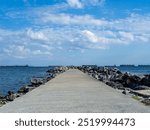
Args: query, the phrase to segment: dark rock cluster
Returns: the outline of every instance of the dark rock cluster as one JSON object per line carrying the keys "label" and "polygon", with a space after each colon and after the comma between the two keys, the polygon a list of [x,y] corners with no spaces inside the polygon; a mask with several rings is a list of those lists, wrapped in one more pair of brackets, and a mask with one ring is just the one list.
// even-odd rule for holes
{"label": "dark rock cluster", "polygon": [[70,68],[68,67],[56,67],[53,69],[51,69],[47,71],[49,73],[54,75],[55,74],[59,74],[64,72]]}
{"label": "dark rock cluster", "polygon": [[113,87],[116,88],[120,89],[129,88],[135,90],[141,90],[145,89],[150,88],[150,75],[145,75],[142,77],[136,75],[132,75],[132,74],[125,72],[127,73],[122,73],[119,69],[115,68],[100,67],[96,67],[92,68],[93,67],[89,67],[83,66],[85,67],[79,67],[77,68],[85,73],[87,73],[98,80],[102,81],[108,85]]}
{"label": "dark rock cluster", "polygon": [[46,77],[35,77],[31,78],[30,84],[22,87],[15,93],[11,91],[8,91],[8,94],[5,96],[0,95],[0,106],[1,106],[7,103],[8,102],[13,101],[14,99],[19,97],[38,87],[43,84],[44,84],[49,81],[55,77],[59,74],[64,72],[69,68],[65,67],[56,67],[53,69],[51,69],[47,71],[48,76]]}
{"label": "dark rock cluster", "polygon": [[150,75],[142,75],[144,76],[133,75],[129,73],[123,73],[118,69],[117,68],[101,67],[93,66],[95,67],[87,66],[82,66],[78,67],[78,69],[85,73],[86,73],[91,76],[98,80],[103,82],[109,86],[116,89],[122,90],[122,93],[126,95],[128,93],[136,95],[143,97],[142,103],[143,102],[150,102],[150,95],[148,95],[142,94],[137,92],[137,90],[149,90],[150,88]]}

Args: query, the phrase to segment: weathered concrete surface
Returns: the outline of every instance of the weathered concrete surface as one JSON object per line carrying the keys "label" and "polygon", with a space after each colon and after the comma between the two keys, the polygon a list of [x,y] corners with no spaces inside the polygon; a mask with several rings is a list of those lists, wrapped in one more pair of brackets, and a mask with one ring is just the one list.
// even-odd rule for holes
{"label": "weathered concrete surface", "polygon": [[145,106],[141,103],[127,96],[126,96],[112,88],[94,79],[78,70],[71,69],[64,73],[59,75],[55,78],[47,83],[19,98],[15,99],[15,101],[9,103],[0,108],[0,112],[26,112],[24,113],[31,112],[52,112],[52,113],[56,112],[60,113],[61,112],[67,112],[65,113],[72,112],[150,112],[150,107],[146,106]]}

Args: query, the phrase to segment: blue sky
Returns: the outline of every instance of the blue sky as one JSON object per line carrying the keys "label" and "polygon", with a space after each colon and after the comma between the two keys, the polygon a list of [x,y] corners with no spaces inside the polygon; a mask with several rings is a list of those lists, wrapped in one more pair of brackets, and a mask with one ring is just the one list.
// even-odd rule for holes
{"label": "blue sky", "polygon": [[149,56],[150,56],[150,0],[0,0],[0,65],[21,65],[25,64],[34,65],[71,65],[94,64],[100,65],[139,64],[150,64]]}

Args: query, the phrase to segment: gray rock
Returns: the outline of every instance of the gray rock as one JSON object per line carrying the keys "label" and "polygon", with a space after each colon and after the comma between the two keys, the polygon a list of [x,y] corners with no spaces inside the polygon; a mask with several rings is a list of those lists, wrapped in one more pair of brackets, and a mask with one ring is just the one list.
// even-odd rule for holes
{"label": "gray rock", "polygon": [[101,81],[106,83],[108,85],[114,88],[122,89],[123,90],[125,88],[129,88],[135,90],[140,90],[147,89],[146,85],[147,86],[150,87],[150,75],[145,75],[144,77],[136,76],[138,75],[133,75],[127,72],[125,73],[123,73],[116,68],[99,67],[93,67],[86,66],[82,67],[77,67],[85,73],[87,73],[93,77]]}
{"label": "gray rock", "polygon": [[0,94],[0,100],[6,98],[4,96]]}
{"label": "gray rock", "polygon": [[149,86],[150,88],[150,75],[144,75],[146,76],[141,79],[141,84],[144,85]]}
{"label": "gray rock", "polygon": [[146,105],[150,105],[150,99],[148,98],[145,99],[144,98],[141,102],[145,104]]}
{"label": "gray rock", "polygon": [[96,74],[92,74],[93,77],[98,80],[99,78],[100,77]]}
{"label": "gray rock", "polygon": [[0,100],[0,107],[6,104],[6,102],[2,100]]}
{"label": "gray rock", "polygon": [[122,93],[126,95],[127,93],[126,89],[125,91],[124,89]]}
{"label": "gray rock", "polygon": [[140,85],[136,87],[135,86],[134,90],[145,90],[150,89],[150,87],[144,85]]}
{"label": "gray rock", "polygon": [[34,89],[35,87],[30,86],[26,86],[21,88],[17,91],[19,94],[21,93],[25,94],[30,91]]}
{"label": "gray rock", "polygon": [[8,91],[8,95],[11,95],[15,93],[12,91]]}
{"label": "gray rock", "polygon": [[38,86],[42,84],[44,84],[44,80],[45,79],[41,78],[35,77],[37,78],[32,78],[30,82],[32,83],[32,85],[37,87]]}
{"label": "gray rock", "polygon": [[116,83],[112,81],[108,81],[105,83],[109,86],[114,87],[112,88],[117,88],[116,85]]}
{"label": "gray rock", "polygon": [[7,101],[13,101],[15,99],[15,95],[13,94],[9,95],[7,95],[6,98]]}
{"label": "gray rock", "polygon": [[24,93],[24,94],[28,92],[29,92],[29,87],[25,87],[27,86],[20,88],[18,91],[18,93]]}

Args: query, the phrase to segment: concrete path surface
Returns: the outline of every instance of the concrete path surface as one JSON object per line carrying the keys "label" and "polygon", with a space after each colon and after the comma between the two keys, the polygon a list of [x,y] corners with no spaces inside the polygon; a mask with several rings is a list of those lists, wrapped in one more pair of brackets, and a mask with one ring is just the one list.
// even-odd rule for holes
{"label": "concrete path surface", "polygon": [[44,85],[42,85],[23,96],[14,100],[14,101],[7,104],[0,108],[0,112],[20,112],[18,113],[25,112],[23,113],[31,112],[35,113],[44,112],[56,113],[56,112],[60,113],[81,112],[87,113],[92,112],[124,112],[150,112],[150,107],[146,106],[139,102],[135,100],[108,86],[101,82],[94,79],[88,75],[81,72],[81,71],[73,69],[71,69],[59,75]]}

